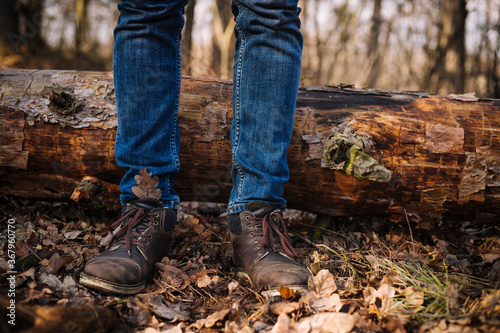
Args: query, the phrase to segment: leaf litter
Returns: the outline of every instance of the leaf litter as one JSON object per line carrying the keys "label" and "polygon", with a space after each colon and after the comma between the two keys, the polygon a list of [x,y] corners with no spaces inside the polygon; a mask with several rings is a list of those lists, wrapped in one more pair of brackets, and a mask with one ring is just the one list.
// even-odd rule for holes
{"label": "leaf litter", "polygon": [[[292,210],[287,211],[285,215],[300,262],[314,273],[310,278],[306,292],[299,293],[284,287],[279,289],[281,297],[270,298],[252,289],[250,283],[232,266],[230,238],[225,223],[225,214],[214,214],[214,206],[219,213],[225,211],[225,205],[190,202],[181,204],[171,254],[156,264],[150,282],[142,293],[129,297],[119,297],[99,294],[80,285],[78,279],[86,261],[102,251],[111,238],[107,227],[119,216],[83,199],[78,203],[39,202],[2,197],[0,218],[2,234],[0,240],[4,257],[0,258],[1,282],[0,306],[4,313],[8,303],[7,225],[8,218],[16,221],[16,328],[1,324],[4,331],[35,332],[217,332],[430,332],[494,332],[500,330],[500,230],[498,225],[478,225],[467,222],[442,222],[433,229],[420,229],[414,223],[411,238],[407,225],[390,222],[382,218],[336,218],[331,226],[312,241],[311,234],[318,236],[314,214]],[[154,184],[147,183],[150,192],[154,191]]]}

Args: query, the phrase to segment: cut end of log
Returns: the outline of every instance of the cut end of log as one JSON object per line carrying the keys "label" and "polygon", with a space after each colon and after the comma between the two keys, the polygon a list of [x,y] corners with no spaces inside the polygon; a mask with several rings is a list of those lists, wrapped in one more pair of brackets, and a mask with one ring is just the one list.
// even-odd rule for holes
{"label": "cut end of log", "polygon": [[102,183],[98,178],[94,177],[86,176],[82,180],[78,186],[74,190],[71,196],[71,199],[76,202],[80,201],[82,199],[87,199],[94,195],[102,190]]}

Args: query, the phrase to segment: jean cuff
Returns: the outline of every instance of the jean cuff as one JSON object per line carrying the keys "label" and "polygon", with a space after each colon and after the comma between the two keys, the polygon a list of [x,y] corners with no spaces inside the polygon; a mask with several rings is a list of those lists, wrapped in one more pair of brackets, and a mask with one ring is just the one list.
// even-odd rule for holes
{"label": "jean cuff", "polygon": [[[174,200],[160,200],[161,206],[165,208],[168,208],[178,210],[179,206],[179,202]],[[134,199],[127,200],[121,199],[120,201],[123,207],[124,206],[129,202],[135,200],[137,200],[137,198],[132,198]]]}
{"label": "jean cuff", "polygon": [[[246,210],[246,207],[247,203],[241,203],[239,204],[229,204],[228,208],[227,209],[227,214],[238,214]],[[286,206],[282,205],[284,206],[277,206],[280,210],[282,213],[286,210]],[[261,202],[266,203],[268,202],[258,200],[254,200]],[[267,203],[273,205],[275,205],[272,203]]]}

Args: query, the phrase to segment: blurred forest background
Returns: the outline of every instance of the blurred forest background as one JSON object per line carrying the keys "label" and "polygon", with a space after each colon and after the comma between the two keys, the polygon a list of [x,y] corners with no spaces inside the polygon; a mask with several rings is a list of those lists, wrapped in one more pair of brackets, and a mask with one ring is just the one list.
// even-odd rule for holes
{"label": "blurred forest background", "polygon": [[[500,0],[300,0],[302,29],[305,40],[302,71],[302,83],[307,85],[352,84],[356,86],[392,90],[421,90],[434,93],[463,93],[474,92],[477,96],[500,98],[500,66],[499,62],[500,42]],[[98,70],[112,70],[112,57],[113,31],[118,15],[116,0],[0,0],[0,68],[19,68]],[[183,74],[204,77],[231,78],[234,52],[234,23],[230,8],[230,0],[191,0],[186,9],[186,22],[182,44],[183,62]]]}

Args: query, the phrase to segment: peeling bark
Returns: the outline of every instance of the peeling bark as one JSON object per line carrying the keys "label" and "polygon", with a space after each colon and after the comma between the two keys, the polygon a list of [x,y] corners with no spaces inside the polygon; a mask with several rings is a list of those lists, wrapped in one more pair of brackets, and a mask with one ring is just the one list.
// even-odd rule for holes
{"label": "peeling bark", "polygon": [[[424,225],[443,218],[452,219],[499,222],[500,215],[500,101],[463,95],[437,96],[429,94],[364,90],[342,87],[304,87],[299,91],[292,140],[288,153],[291,181],[286,185],[285,194],[289,207],[338,216],[371,215],[389,216],[395,221],[405,221],[405,210],[410,219]],[[0,190],[3,194],[35,198],[69,198],[84,177],[91,176],[113,186],[103,186],[117,197],[117,185],[123,172],[116,164],[114,153],[116,118],[113,83],[110,73],[58,71],[0,70],[0,146]],[[183,200],[226,202],[231,188],[230,168],[231,156],[229,137],[232,118],[232,87],[229,81],[185,77],[182,83],[179,122],[181,134],[181,171],[177,178],[176,189]],[[323,156],[339,157],[325,150],[329,138],[343,138],[348,143],[341,152],[344,158],[332,169]],[[386,176],[365,177],[365,171],[376,166],[385,172]],[[353,164],[358,158],[369,163]],[[365,166],[360,172],[355,165]]]}

